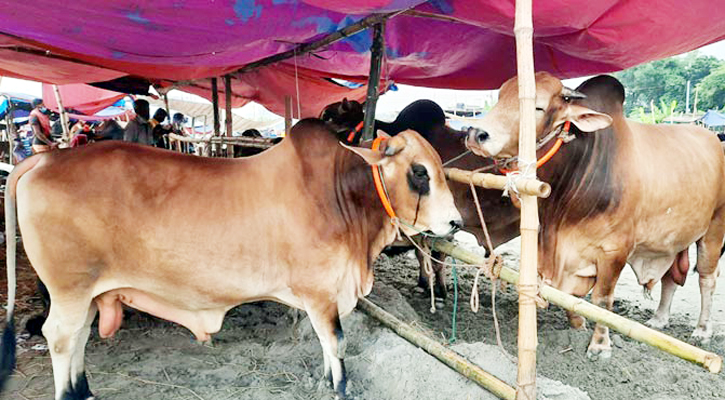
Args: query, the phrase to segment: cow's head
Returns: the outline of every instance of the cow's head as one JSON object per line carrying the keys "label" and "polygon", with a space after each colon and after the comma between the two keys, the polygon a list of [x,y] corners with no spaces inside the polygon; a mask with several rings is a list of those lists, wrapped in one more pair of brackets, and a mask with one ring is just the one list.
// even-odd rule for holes
{"label": "cow's head", "polygon": [[[401,228],[406,234],[413,235],[421,231],[430,231],[438,235],[445,235],[462,225],[462,217],[455,206],[453,197],[448,187],[439,155],[427,141],[415,131],[407,130],[393,137],[388,136],[379,130],[378,135],[387,138],[381,144],[379,150],[344,146],[360,156],[369,164],[379,166],[383,172],[385,186],[389,195],[392,207],[402,222]],[[375,206],[384,207],[379,202]],[[406,225],[413,225],[414,229]]]}
{"label": "cow's head", "polygon": [[[593,132],[607,127],[613,122],[611,117],[575,103],[574,100],[584,98],[583,94],[564,87],[560,80],[547,72],[537,72],[536,77],[536,134],[538,139],[557,129],[568,120],[582,132]],[[468,131],[467,145],[475,154],[487,157],[512,157],[518,155],[520,112],[519,114],[518,80],[514,77],[503,84],[499,92],[499,101],[484,118]]]}
{"label": "cow's head", "polygon": [[364,107],[360,102],[344,98],[342,101],[330,104],[323,109],[320,114],[320,119],[331,124],[334,129],[354,129],[357,124],[364,119]]}

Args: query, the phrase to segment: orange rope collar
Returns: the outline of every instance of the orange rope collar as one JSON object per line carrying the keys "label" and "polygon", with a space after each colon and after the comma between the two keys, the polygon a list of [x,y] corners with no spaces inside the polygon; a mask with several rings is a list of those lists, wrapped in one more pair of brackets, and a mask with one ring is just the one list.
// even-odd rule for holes
{"label": "orange rope collar", "polygon": [[[382,204],[388,215],[391,219],[391,223],[398,219],[392,206],[385,184],[381,168],[377,165],[373,164],[371,167],[376,190]],[[377,137],[373,142],[371,150],[378,151],[381,142],[387,138]]]}
{"label": "orange rope collar", "polygon": [[350,143],[352,143],[357,133],[362,129],[364,125],[364,121],[360,121],[356,126],[349,134],[347,138],[347,142]]}
{"label": "orange rope collar", "polygon": [[[568,134],[570,127],[570,121],[566,121],[563,128],[562,132],[559,136],[554,144],[545,155],[541,158],[537,160],[536,165],[537,169],[541,167],[547,163],[559,150],[564,142],[562,136]],[[516,169],[499,169],[500,172],[505,174],[518,170]]]}

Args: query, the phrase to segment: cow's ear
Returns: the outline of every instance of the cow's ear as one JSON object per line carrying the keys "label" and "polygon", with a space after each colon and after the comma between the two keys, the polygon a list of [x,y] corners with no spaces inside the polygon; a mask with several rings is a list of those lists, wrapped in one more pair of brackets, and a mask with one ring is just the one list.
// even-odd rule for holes
{"label": "cow's ear", "polygon": [[391,136],[382,130],[378,129],[376,133],[377,137],[381,137],[385,139],[390,139],[391,137]]}
{"label": "cow's ear", "polygon": [[359,147],[352,147],[340,142],[340,145],[358,155],[370,165],[377,165],[381,163],[385,157],[383,151],[375,151],[370,149]]}
{"label": "cow's ear", "polygon": [[581,132],[594,132],[605,128],[611,125],[613,120],[609,115],[597,112],[586,107],[575,104],[568,104],[566,110],[563,114],[560,121],[555,124],[555,128],[567,121],[571,121]]}

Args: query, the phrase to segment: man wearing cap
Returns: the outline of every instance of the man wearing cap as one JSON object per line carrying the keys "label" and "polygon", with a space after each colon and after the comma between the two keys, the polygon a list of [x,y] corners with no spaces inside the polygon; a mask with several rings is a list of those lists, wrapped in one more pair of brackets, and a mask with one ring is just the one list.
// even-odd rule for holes
{"label": "man wearing cap", "polygon": [[48,151],[55,146],[50,137],[51,128],[49,116],[50,112],[44,105],[42,99],[34,99],[32,103],[34,109],[30,112],[29,119],[29,123],[33,134],[32,149],[35,154]]}

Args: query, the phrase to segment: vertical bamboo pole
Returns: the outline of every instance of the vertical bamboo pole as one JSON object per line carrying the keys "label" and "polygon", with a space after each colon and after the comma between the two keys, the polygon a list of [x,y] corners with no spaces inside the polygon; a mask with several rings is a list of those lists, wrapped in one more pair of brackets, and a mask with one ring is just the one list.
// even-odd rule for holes
{"label": "vertical bamboo pole", "polygon": [[213,111],[214,123],[214,136],[220,136],[220,124],[219,107],[218,86],[216,77],[211,78]]}
{"label": "vertical bamboo pole", "polygon": [[[167,118],[171,121],[171,117],[168,98],[168,93],[166,93],[165,92],[164,97],[165,110],[167,114]],[[158,121],[160,125],[163,121]]]}
{"label": "vertical bamboo pole", "polygon": [[15,145],[14,140],[17,136],[17,134],[13,120],[14,108],[12,101],[10,96],[5,96],[8,102],[8,109],[6,115],[6,121],[7,133],[9,144],[9,162],[11,165],[15,165],[14,154],[14,147]]}
{"label": "vertical bamboo pole", "polygon": [[287,95],[285,97],[285,135],[289,135],[292,125],[292,100],[291,96]]}
{"label": "vertical bamboo pole", "polygon": [[[536,400],[536,363],[537,327],[535,298],[537,294],[538,220],[537,197],[529,195],[521,195],[521,258],[519,288],[519,311],[517,400]],[[516,40],[520,119],[519,142],[519,170],[524,171],[531,171],[535,178],[536,168],[535,164],[536,158],[535,84],[533,50],[532,0],[516,0],[515,22],[514,31]]]}
{"label": "vertical bamboo pole", "polygon": [[384,49],[384,35],[385,21],[374,25],[373,36],[373,43],[371,47],[371,59],[367,93],[366,98],[364,116],[364,125],[362,139],[367,140],[373,139],[374,132],[376,103],[379,95],[379,87],[382,65]]}
{"label": "vertical bamboo pole", "polygon": [[58,85],[54,84],[53,85],[54,92],[60,115],[63,132],[63,140],[66,144],[70,143],[70,135],[68,126],[69,122],[68,117],[63,105],[61,95],[59,90]]}
{"label": "vertical bamboo pole", "polygon": [[[224,75],[225,89],[225,129],[227,137],[231,138],[233,133],[232,99],[231,75]],[[234,147],[231,143],[227,143],[227,158],[234,158]]]}

